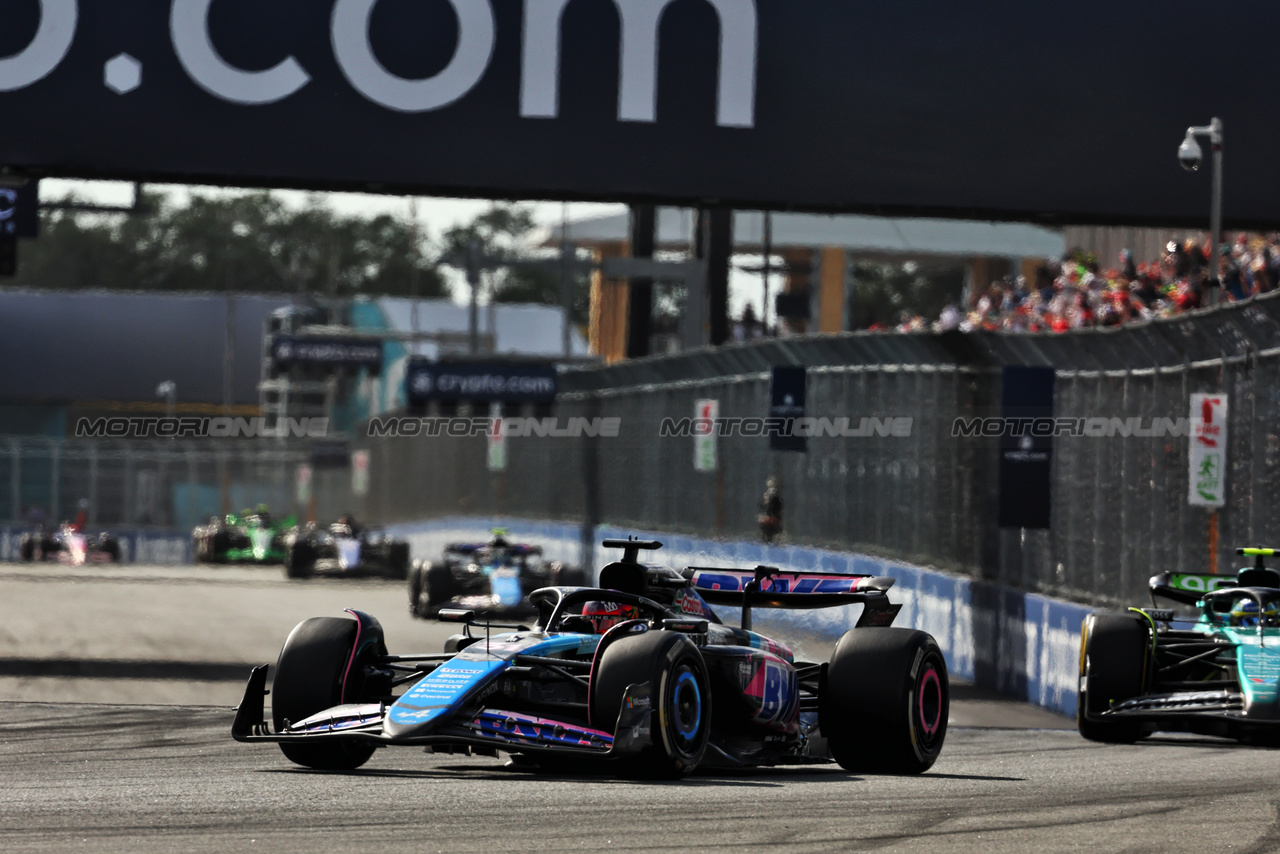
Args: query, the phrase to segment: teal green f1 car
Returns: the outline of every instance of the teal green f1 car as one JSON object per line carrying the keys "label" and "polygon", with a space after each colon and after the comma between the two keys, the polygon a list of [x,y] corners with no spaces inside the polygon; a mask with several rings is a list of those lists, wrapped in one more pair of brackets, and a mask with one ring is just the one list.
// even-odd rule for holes
{"label": "teal green f1 car", "polygon": [[1126,614],[1090,614],[1083,623],[1077,719],[1082,736],[1100,742],[1129,743],[1158,731],[1177,731],[1225,737],[1255,743],[1280,744],[1280,572],[1264,566],[1263,559],[1278,554],[1276,549],[1244,548],[1236,553],[1255,557],[1255,563],[1233,576],[1163,573],[1150,579],[1151,598],[1161,597],[1197,609],[1194,616],[1177,616],[1173,610],[1131,607]]}
{"label": "teal green f1 car", "polygon": [[193,544],[196,561],[202,563],[240,563],[283,564],[286,554],[285,535],[297,527],[296,519],[291,516],[277,521],[261,506],[257,511],[245,511],[242,515],[229,514],[225,517],[213,517],[208,525],[196,527],[193,531]]}

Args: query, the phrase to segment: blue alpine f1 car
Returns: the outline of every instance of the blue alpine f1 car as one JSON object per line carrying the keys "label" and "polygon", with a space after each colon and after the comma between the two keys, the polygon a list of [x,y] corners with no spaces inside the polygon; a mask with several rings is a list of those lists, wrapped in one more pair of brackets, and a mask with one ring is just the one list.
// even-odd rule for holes
{"label": "blue alpine f1 car", "polygon": [[1236,575],[1162,573],[1150,579],[1151,595],[1196,608],[1194,616],[1181,616],[1172,609],[1131,608],[1124,614],[1090,614],[1083,623],[1077,725],[1083,737],[1102,742],[1132,742],[1158,731],[1181,731],[1280,745],[1280,572],[1266,567],[1263,559],[1278,552],[1268,548],[1243,548],[1236,553],[1255,557],[1255,566],[1240,569]]}
{"label": "blue alpine f1 car", "polygon": [[[364,613],[307,619],[293,630],[279,655],[271,692],[272,720],[265,719],[268,665],[254,668],[232,727],[235,740],[278,743],[289,760],[314,769],[353,769],[365,763],[379,746],[419,745],[436,752],[510,753],[540,768],[611,761],[626,775],[674,778],[701,768],[834,761],[852,771],[919,774],[934,765],[947,730],[949,685],[944,657],[930,634],[890,626],[901,606],[888,602],[889,578],[786,571],[764,566],[751,570],[691,567],[680,571],[638,563],[639,551],[661,547],[656,541],[606,540],[604,546],[624,549],[623,559],[602,568],[599,587],[549,587],[530,596],[539,616],[533,628],[503,626],[503,634],[476,634],[471,611],[442,611],[441,618],[467,623],[466,631],[449,639],[443,653],[389,654],[378,621]],[[861,603],[858,623],[841,637],[826,663],[797,661],[788,646],[751,631],[752,608],[819,608]],[[741,628],[722,624],[711,604],[741,607]]]}
{"label": "blue alpine f1 car", "polygon": [[446,546],[441,561],[416,561],[408,573],[409,609],[413,616],[428,619],[434,618],[440,609],[470,610],[477,613],[517,619],[536,613],[528,597],[535,590],[550,586],[584,586],[587,582],[585,574],[577,568],[544,559],[542,547],[533,544],[508,542],[504,529],[496,528],[488,543],[455,543]]}

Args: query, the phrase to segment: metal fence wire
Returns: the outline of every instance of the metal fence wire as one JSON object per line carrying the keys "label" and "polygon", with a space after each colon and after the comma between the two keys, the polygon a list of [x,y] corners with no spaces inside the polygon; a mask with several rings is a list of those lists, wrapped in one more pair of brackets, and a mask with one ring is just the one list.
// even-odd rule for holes
{"label": "metal fence wire", "polygon": [[[0,517],[20,522],[39,504],[51,522],[75,516],[80,499],[88,500],[93,524],[186,528],[228,508],[267,502],[275,511],[331,517],[349,511],[382,524],[461,515],[570,521],[587,531],[600,524],[735,540],[757,539],[761,496],[769,478],[775,478],[784,500],[782,544],[808,544],[879,555],[1059,597],[1104,605],[1145,599],[1147,578],[1160,571],[1234,571],[1237,546],[1280,543],[1280,295],[1244,303],[1118,329],[1090,330],[1049,336],[990,333],[841,334],[756,342],[562,373],[559,399],[552,410],[508,409],[503,415],[548,416],[561,428],[578,419],[617,419],[617,436],[508,437],[505,469],[490,471],[489,439],[483,435],[398,437],[360,434],[352,446],[370,451],[369,494],[356,498],[348,469],[314,472],[315,508],[300,506],[294,489],[297,467],[308,459],[306,445],[275,442],[65,440],[0,437]],[[1192,393],[1226,394],[1229,400],[1226,504],[1217,513],[1217,550],[1211,552],[1210,511],[1188,505],[1189,438],[1184,429],[1102,437],[1058,435],[1053,447],[1049,529],[1002,529],[997,524],[999,439],[955,433],[956,421],[1001,414],[1001,370],[1014,364],[1054,368],[1056,417],[1187,424]],[[801,452],[771,450],[768,439],[745,428],[715,437],[717,464],[712,471],[695,470],[695,436],[663,434],[663,426],[694,418],[698,400],[717,400],[720,420],[765,418],[770,404],[770,370],[779,364],[807,367],[807,416],[834,419],[862,435],[816,435]],[[890,419],[910,419],[906,435],[885,435]]]}
{"label": "metal fence wire", "polygon": [[346,471],[316,471],[313,481],[314,506],[297,501],[296,478],[298,467],[311,459],[308,446],[267,441],[155,440],[67,439],[25,436],[0,438],[0,518],[18,525],[42,522],[51,525],[77,518],[83,503],[89,525],[96,528],[127,527],[134,528],[187,529],[203,523],[211,516],[265,504],[278,514],[304,516],[314,509],[319,517],[332,518],[351,507],[350,474]]}
{"label": "metal fence wire", "polygon": [[[489,471],[486,437],[366,439],[373,463],[368,511],[387,521],[463,514],[561,520],[729,539],[758,539],[759,502],[768,478],[777,478],[784,502],[782,543],[817,545],[880,555],[1073,600],[1109,605],[1144,600],[1148,577],[1160,571],[1235,571],[1237,545],[1280,544],[1280,470],[1280,300],[1263,296],[1254,301],[1128,327],[1043,336],[992,333],[848,334],[750,343],[563,374],[554,416],[560,426],[575,418],[619,418],[618,437],[508,438],[505,471]],[[1006,365],[1037,365],[1055,368],[1055,417],[1137,419],[1144,428],[1163,418],[1172,429],[1105,438],[1061,435],[1054,440],[1048,530],[1002,529],[997,525],[999,444],[993,437],[954,435],[955,420],[1000,414],[1001,370]],[[769,413],[770,371],[774,365],[806,365],[808,416],[860,419],[910,418],[910,435],[818,436],[809,439],[806,453],[773,450],[764,436],[718,435],[715,471],[695,471],[693,436],[661,436],[662,422],[694,417],[697,400],[718,400],[720,419],[761,418]],[[1210,511],[1188,504],[1190,394],[1223,393],[1229,396],[1228,503],[1219,510],[1216,554],[1210,551]]]}

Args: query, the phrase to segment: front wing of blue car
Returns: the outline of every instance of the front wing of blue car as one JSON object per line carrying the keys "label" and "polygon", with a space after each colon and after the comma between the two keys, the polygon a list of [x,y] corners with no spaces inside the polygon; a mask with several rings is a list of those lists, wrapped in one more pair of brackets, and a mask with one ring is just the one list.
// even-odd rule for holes
{"label": "front wing of blue car", "polygon": [[585,757],[608,758],[638,753],[651,744],[651,708],[648,684],[631,686],[624,696],[616,730],[613,734],[574,723],[469,703],[434,711],[440,712],[411,726],[408,717],[416,713],[411,704],[401,700],[390,706],[384,703],[339,705],[297,722],[290,722],[280,731],[274,733],[264,714],[268,665],[254,667],[232,727],[233,738],[243,742],[304,742],[339,738],[371,742],[380,745],[446,745],[525,753],[555,753]]}

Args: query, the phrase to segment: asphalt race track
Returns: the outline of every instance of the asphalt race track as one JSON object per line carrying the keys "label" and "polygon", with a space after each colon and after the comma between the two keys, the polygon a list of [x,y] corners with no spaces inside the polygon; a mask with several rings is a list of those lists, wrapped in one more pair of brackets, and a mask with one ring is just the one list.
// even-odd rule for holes
{"label": "asphalt race track", "polygon": [[1191,737],[1153,739],[1131,747],[1100,746],[1084,741],[1060,717],[957,685],[947,745],[935,768],[920,777],[853,776],[834,766],[793,766],[739,774],[701,774],[679,783],[645,783],[600,776],[541,776],[490,758],[428,754],[412,748],[382,750],[360,771],[335,775],[292,767],[274,745],[240,745],[229,739],[230,709],[241,693],[236,671],[249,663],[271,660],[298,615],[334,613],[347,603],[379,615],[395,649],[415,638],[434,649],[447,628],[409,619],[402,585],[387,582],[285,581],[278,570],[169,568],[87,569],[0,567],[0,780],[0,851],[538,852],[567,850],[1004,851],[1201,851],[1264,852],[1280,850],[1280,752]]}

